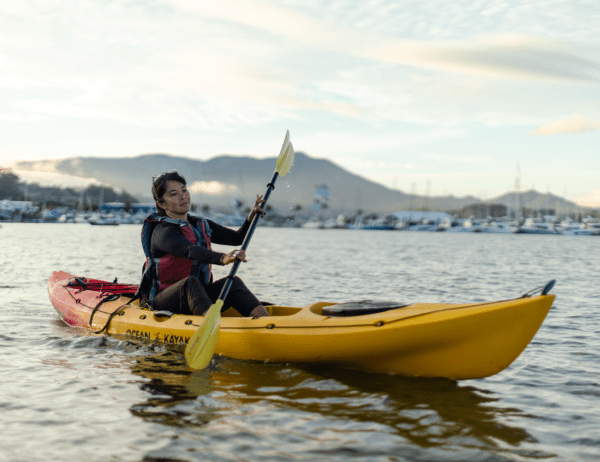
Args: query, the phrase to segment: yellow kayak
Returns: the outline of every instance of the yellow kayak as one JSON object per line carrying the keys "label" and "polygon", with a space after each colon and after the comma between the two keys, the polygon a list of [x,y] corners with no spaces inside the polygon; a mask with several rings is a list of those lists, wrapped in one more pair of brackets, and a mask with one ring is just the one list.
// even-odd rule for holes
{"label": "yellow kayak", "polygon": [[[342,366],[366,371],[425,377],[442,377],[458,380],[482,378],[496,374],[510,365],[528,345],[540,327],[556,296],[547,293],[554,281],[542,288],[540,295],[525,295],[519,298],[494,302],[457,304],[435,303],[414,303],[406,306],[359,310],[356,315],[343,304],[320,302],[303,307],[267,306],[270,316],[254,319],[239,316],[232,308],[224,312],[215,353],[238,359]],[[54,272],[48,282],[49,297],[57,312],[67,324],[92,331],[169,343],[188,343],[204,317],[151,311],[130,300],[137,287],[78,277],[64,272]]]}

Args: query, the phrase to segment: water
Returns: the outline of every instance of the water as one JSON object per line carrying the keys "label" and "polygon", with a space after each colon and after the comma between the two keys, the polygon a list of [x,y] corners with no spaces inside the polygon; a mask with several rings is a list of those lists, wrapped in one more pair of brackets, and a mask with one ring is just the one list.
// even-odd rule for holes
{"label": "water", "polygon": [[47,297],[46,282],[53,269],[122,282],[137,282],[143,259],[139,226],[98,227],[74,224],[7,224],[0,229],[0,308],[2,315],[0,338],[0,366],[3,374],[0,392],[0,461],[347,461],[591,461],[600,460],[600,326],[600,292],[597,285],[600,241],[598,237],[428,233],[258,228],[239,274],[261,299],[282,304],[306,304],[321,300],[348,301],[369,298],[402,301],[474,302],[514,297],[555,278],[557,299],[543,326],[524,353],[506,370],[490,378],[460,382],[358,373],[354,371],[299,367],[292,364],[266,364],[215,357],[206,370],[191,372],[185,366],[182,346],[169,346],[88,334],[60,323]]}

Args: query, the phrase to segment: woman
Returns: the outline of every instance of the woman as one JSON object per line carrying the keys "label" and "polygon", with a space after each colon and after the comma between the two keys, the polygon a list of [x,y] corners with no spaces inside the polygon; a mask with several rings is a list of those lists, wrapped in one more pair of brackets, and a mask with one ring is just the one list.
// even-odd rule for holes
{"label": "woman", "polygon": [[[213,281],[211,269],[212,264],[229,265],[237,259],[246,262],[245,253],[241,248],[226,254],[212,251],[211,243],[235,246],[241,245],[256,213],[265,214],[260,206],[264,201],[261,196],[257,196],[254,206],[243,225],[236,231],[222,226],[212,221],[188,215],[191,202],[185,179],[179,173],[172,171],[153,178],[152,191],[158,213],[150,215],[145,221],[142,233],[142,242],[147,259],[144,275],[141,286],[142,300],[151,305],[151,309],[198,315],[203,315],[217,299],[227,278]],[[233,306],[241,315],[255,317],[268,316],[268,312],[261,303],[249,290],[239,277],[235,277],[223,307]]]}

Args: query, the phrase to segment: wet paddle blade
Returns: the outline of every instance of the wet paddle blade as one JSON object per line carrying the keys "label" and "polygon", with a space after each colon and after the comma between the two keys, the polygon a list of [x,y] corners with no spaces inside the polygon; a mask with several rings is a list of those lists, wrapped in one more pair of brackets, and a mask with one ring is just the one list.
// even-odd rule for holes
{"label": "wet paddle blade", "polygon": [[206,314],[203,321],[195,333],[186,346],[185,355],[186,361],[189,367],[193,369],[202,369],[206,367],[210,361],[214,353],[219,336],[221,316],[221,309],[223,305],[223,300],[217,300],[209,309]]}
{"label": "wet paddle blade", "polygon": [[280,162],[278,162],[278,168],[279,176],[283,177],[288,173],[291,168],[293,164],[294,158],[294,151],[293,147],[290,142],[285,153],[285,158]]}
{"label": "wet paddle blade", "polygon": [[290,141],[289,130],[288,130],[279,156],[277,160],[276,168],[276,172],[278,172],[279,176],[285,176],[289,171],[293,163],[294,159],[294,150],[292,145]]}
{"label": "wet paddle blade", "polygon": [[286,132],[286,135],[283,143],[278,157],[278,161],[284,154],[287,148],[287,146],[290,142],[290,134],[288,129]]}

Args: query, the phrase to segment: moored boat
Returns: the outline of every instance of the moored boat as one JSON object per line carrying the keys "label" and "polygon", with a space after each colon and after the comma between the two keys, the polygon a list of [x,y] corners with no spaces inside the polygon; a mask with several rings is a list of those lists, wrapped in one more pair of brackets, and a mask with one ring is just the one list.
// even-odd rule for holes
{"label": "moored boat", "polygon": [[509,224],[501,222],[493,222],[484,224],[480,227],[480,231],[483,233],[509,234],[513,234],[518,232],[518,228]]}
{"label": "moored boat", "polygon": [[[548,294],[553,282],[541,289],[541,295],[526,294],[519,298],[494,302],[453,304],[446,303],[376,304],[319,302],[303,307],[271,305],[267,307],[270,316],[255,319],[240,317],[232,308],[223,313],[216,353],[238,359],[340,366],[373,372],[390,373],[408,376],[443,377],[457,380],[481,378],[496,374],[510,365],[528,345],[540,327],[556,296]],[[137,286],[78,277],[65,272],[54,272],[48,280],[49,299],[61,318],[69,325],[95,332],[169,343],[187,343],[203,320],[201,316],[155,312],[139,306],[137,301],[131,301]]]}
{"label": "moored boat", "polygon": [[520,226],[517,232],[523,234],[541,234],[554,235],[558,234],[555,229],[554,223],[548,223],[538,219],[531,218],[527,218],[522,226]]}

